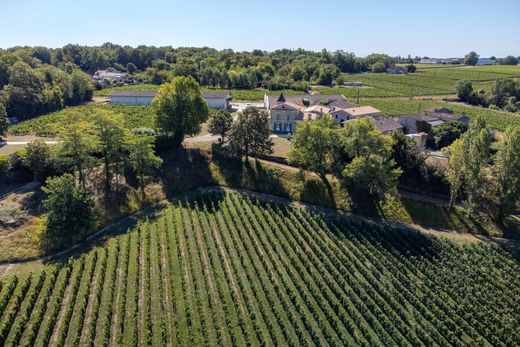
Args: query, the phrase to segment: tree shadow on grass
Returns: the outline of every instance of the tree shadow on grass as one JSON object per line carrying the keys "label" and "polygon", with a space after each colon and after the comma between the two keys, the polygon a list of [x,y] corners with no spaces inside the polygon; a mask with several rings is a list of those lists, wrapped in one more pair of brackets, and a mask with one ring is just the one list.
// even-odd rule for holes
{"label": "tree shadow on grass", "polygon": [[212,153],[212,163],[214,166],[212,173],[215,180],[215,184],[236,188],[271,194],[289,198],[290,194],[283,182],[283,178],[286,174],[284,170],[275,167],[271,167],[264,165],[259,161],[242,160],[242,158],[237,158],[229,155],[218,148],[214,147]]}
{"label": "tree shadow on grass", "polygon": [[383,219],[387,218],[381,204],[381,200],[375,197],[370,195],[366,190],[358,189],[348,186],[342,187],[347,190],[351,201],[350,205],[352,212],[369,217],[374,218]]}
{"label": "tree shadow on grass", "polygon": [[161,177],[165,195],[170,198],[178,194],[186,192],[203,186],[214,185],[215,181],[212,176],[210,165],[211,159],[207,153],[199,149],[187,149],[182,147],[169,153],[163,154],[163,159],[164,163],[162,168]]}
{"label": "tree shadow on grass", "polygon": [[311,204],[316,205],[332,208],[336,208],[336,203],[334,195],[332,192],[332,188],[329,183],[329,187],[322,181],[311,179],[304,180],[300,194],[300,201]]}

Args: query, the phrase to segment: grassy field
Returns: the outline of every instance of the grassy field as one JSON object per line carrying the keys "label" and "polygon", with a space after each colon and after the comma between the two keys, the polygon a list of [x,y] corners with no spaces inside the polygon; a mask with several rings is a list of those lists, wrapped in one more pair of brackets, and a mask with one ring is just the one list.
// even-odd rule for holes
{"label": "grassy field", "polygon": [[96,112],[104,110],[124,115],[125,126],[129,129],[144,127],[155,128],[155,114],[150,106],[132,105],[118,105],[88,104],[80,106],[66,108],[62,110],[21,122],[8,128],[11,135],[26,135],[55,136],[64,125],[69,124],[78,120],[92,120]]}
{"label": "grassy field", "polygon": [[136,227],[75,258],[61,264],[46,266],[43,271],[20,277],[4,277],[0,282],[0,344],[9,346],[86,345],[179,345],[183,346],[216,345],[288,345],[292,346],[335,345],[397,346],[436,345],[444,346],[463,345],[495,346],[518,345],[520,268],[516,260],[503,250],[489,245],[460,243],[427,236],[416,232],[273,203],[264,203],[253,198],[233,193],[214,193],[189,201],[181,201],[140,222]]}

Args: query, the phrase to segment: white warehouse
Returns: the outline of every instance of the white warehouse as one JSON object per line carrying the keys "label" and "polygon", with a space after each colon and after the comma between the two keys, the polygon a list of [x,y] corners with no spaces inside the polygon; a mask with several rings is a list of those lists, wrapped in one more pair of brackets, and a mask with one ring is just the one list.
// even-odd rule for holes
{"label": "white warehouse", "polygon": [[227,92],[205,92],[201,93],[201,95],[205,100],[207,103],[209,108],[220,109],[228,109],[230,106],[231,97],[229,93]]}
{"label": "white warehouse", "polygon": [[115,104],[145,105],[151,105],[153,99],[157,94],[157,92],[151,91],[113,91],[108,96],[110,103]]}
{"label": "white warehouse", "polygon": [[[144,105],[151,105],[153,99],[158,93],[154,91],[113,91],[108,96],[110,103],[115,104]],[[227,92],[203,92],[201,95],[207,103],[209,108],[220,109],[227,109],[230,107],[231,95]]]}

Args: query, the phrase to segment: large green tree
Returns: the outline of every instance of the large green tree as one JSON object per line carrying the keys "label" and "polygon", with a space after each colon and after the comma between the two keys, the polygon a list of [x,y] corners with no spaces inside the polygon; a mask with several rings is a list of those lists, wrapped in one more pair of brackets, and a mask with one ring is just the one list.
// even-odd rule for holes
{"label": "large green tree", "polygon": [[86,170],[93,166],[95,160],[93,154],[98,145],[98,139],[95,135],[94,130],[91,123],[77,120],[72,122],[61,130],[59,137],[63,144],[60,146],[61,154],[68,159],[78,175],[79,182],[82,188],[85,188],[86,184]]}
{"label": "large green tree", "polygon": [[475,51],[472,51],[465,55],[464,60],[464,64],[473,66],[477,64],[479,56]]}
{"label": "large green tree", "polygon": [[459,195],[464,182],[464,162],[463,139],[457,139],[448,147],[445,150],[449,157],[448,164],[445,174],[445,177],[450,187],[450,207],[453,207]]}
{"label": "large green tree", "polygon": [[499,64],[502,65],[517,65],[518,63],[518,58],[510,55],[508,56],[504,57],[506,58],[499,59]]}
{"label": "large green tree", "polygon": [[16,62],[9,70],[9,83],[4,88],[7,112],[9,116],[24,119],[35,114],[44,111],[44,84],[42,80],[29,65],[23,62]]}
{"label": "large green tree", "polygon": [[414,140],[408,137],[403,132],[397,132],[392,135],[393,141],[391,157],[396,162],[396,167],[400,167],[408,177],[427,177],[427,168],[425,162],[426,156],[420,148],[419,148]]}
{"label": "large green tree", "polygon": [[520,99],[520,84],[516,80],[509,78],[504,79],[498,79],[492,87],[490,94],[490,102],[495,105],[499,107],[504,107],[508,102],[510,98],[513,98],[513,103],[518,99]]}
{"label": "large green tree", "polygon": [[345,161],[343,166],[341,166],[340,176],[347,181],[347,183],[359,189],[367,190],[373,196],[380,197],[396,191],[397,180],[402,171],[400,168],[396,168],[394,160],[391,159],[393,139],[389,136],[385,135],[375,128],[368,117],[348,122],[345,125],[344,131],[340,132],[341,136],[341,144],[342,150],[350,160]]}
{"label": "large green tree", "polygon": [[516,127],[510,127],[504,133],[501,145],[494,158],[493,174],[496,184],[497,211],[496,216],[498,220],[503,221],[507,216],[515,211],[516,205],[520,198],[520,129]]}
{"label": "large green tree", "polygon": [[209,121],[208,128],[209,133],[213,135],[220,135],[222,142],[225,142],[225,138],[231,128],[233,122],[233,118],[230,113],[226,110],[218,110],[212,114]]}
{"label": "large green tree", "polygon": [[35,180],[42,182],[47,178],[52,171],[52,153],[50,147],[42,140],[38,139],[27,144],[25,156],[23,158],[23,163],[29,170],[33,172]]}
{"label": "large green tree", "polygon": [[456,86],[457,95],[460,100],[465,102],[469,102],[471,98],[473,93],[473,89],[472,82],[467,80],[458,80]]}
{"label": "large green tree", "polygon": [[97,138],[97,149],[100,153],[104,164],[104,188],[106,197],[110,197],[112,186],[113,166],[115,170],[119,167],[119,163],[123,161],[126,156],[126,151],[128,144],[128,140],[132,134],[123,126],[123,116],[109,112],[99,112],[94,119],[94,134]]}
{"label": "large green tree", "polygon": [[154,98],[153,103],[157,116],[157,127],[167,135],[171,137],[175,146],[179,146],[186,136],[196,135],[201,129],[201,124],[207,120],[209,112],[207,104],[201,95],[200,88],[198,84],[193,77],[177,76],[169,83],[163,84],[159,89],[158,95]]}
{"label": "large green tree", "polygon": [[145,196],[145,190],[144,190],[146,181],[162,163],[162,159],[157,156],[156,155],[153,148],[153,137],[144,135],[135,135],[129,147],[129,162],[137,177],[144,200]]}
{"label": "large green tree", "polygon": [[0,139],[1,139],[5,136],[6,136],[9,125],[7,114],[6,110],[3,104],[3,103],[0,102]]}
{"label": "large green tree", "polygon": [[331,170],[334,162],[334,148],[338,141],[337,127],[334,121],[328,117],[324,117],[313,121],[306,121],[299,124],[297,129],[291,142],[291,146],[288,158],[290,163],[317,174],[327,186],[330,186],[326,176]]}
{"label": "large green tree", "polygon": [[433,138],[433,142],[432,144],[435,149],[440,149],[444,147],[448,146],[463,135],[467,131],[468,127],[465,123],[460,122],[456,121],[457,122],[448,122],[437,126],[432,128]]}
{"label": "large green tree", "polygon": [[483,171],[487,164],[487,160],[489,156],[490,148],[490,137],[484,121],[482,117],[478,117],[470,126],[469,130],[463,135],[463,159],[464,163],[463,168],[465,183],[464,185],[466,197],[466,204],[468,208],[468,213],[473,212],[481,200],[483,190],[484,176]]}
{"label": "large green tree", "polygon": [[266,111],[251,106],[246,108],[243,112],[239,113],[237,121],[234,122],[231,128],[228,139],[228,147],[231,153],[240,156],[244,155],[248,161],[249,156],[258,157],[267,154],[272,153],[273,142],[270,138],[270,133],[268,119],[268,115]]}
{"label": "large green tree", "polygon": [[74,177],[69,174],[64,174],[63,176],[50,178],[46,181],[46,186],[42,188],[48,197],[44,200],[44,205],[47,210],[47,217],[45,229],[46,242],[52,242],[51,247],[56,245],[55,243],[79,240],[95,229],[95,218],[93,208],[93,202],[90,193],[84,189],[77,186]]}

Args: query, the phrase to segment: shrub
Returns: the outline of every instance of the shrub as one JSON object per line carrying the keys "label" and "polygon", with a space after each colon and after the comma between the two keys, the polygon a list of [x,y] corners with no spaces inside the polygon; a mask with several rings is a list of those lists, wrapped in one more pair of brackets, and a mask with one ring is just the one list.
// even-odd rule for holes
{"label": "shrub", "polygon": [[386,67],[384,63],[382,62],[376,62],[372,67],[372,72],[377,73],[382,73],[386,72]]}

